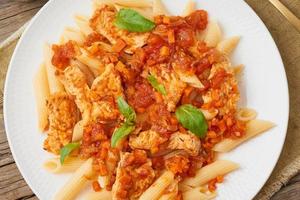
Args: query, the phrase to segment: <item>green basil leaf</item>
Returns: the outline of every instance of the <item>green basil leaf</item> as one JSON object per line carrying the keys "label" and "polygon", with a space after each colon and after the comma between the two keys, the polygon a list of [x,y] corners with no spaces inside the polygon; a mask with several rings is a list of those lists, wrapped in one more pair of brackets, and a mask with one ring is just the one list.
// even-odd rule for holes
{"label": "green basil leaf", "polygon": [[63,164],[66,157],[74,150],[80,147],[80,143],[70,143],[64,146],[64,147],[60,149],[60,163]]}
{"label": "green basil leaf", "polygon": [[123,123],[125,124],[122,124],[122,126],[115,130],[112,136],[111,141],[111,145],[112,147],[116,147],[117,143],[123,138],[131,133],[135,128],[135,126],[127,123]]}
{"label": "green basil leaf", "polygon": [[131,9],[120,9],[120,10],[117,14],[115,22],[115,26],[119,28],[119,29],[123,29],[127,30],[131,32],[146,32],[151,30],[155,27],[155,23],[145,18],[137,12]]}
{"label": "green basil leaf", "polygon": [[136,119],[136,114],[133,108],[130,106],[128,104],[123,98],[124,97],[118,97],[117,102],[119,110],[121,113],[125,118],[127,123],[130,124],[134,123]]}
{"label": "green basil leaf", "polygon": [[182,125],[185,129],[186,128],[196,135],[202,138],[205,137],[208,127],[208,125],[205,118],[203,114],[200,110],[193,106],[189,104],[185,104],[177,108],[175,113],[178,120]]}
{"label": "green basil leaf", "polygon": [[159,92],[164,95],[166,95],[166,91],[165,87],[161,84],[159,84],[156,78],[154,77],[156,76],[150,75],[147,77],[148,82],[152,85],[153,89],[154,88]]}

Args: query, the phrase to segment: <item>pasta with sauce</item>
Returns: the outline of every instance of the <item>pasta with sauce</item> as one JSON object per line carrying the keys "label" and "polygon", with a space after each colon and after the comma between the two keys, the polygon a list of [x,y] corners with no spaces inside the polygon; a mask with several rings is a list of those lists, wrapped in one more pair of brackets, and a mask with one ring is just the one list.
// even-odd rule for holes
{"label": "pasta with sauce", "polygon": [[161,199],[175,200],[212,199],[216,197],[217,184],[222,183],[225,175],[237,169],[239,164],[229,161],[217,159],[217,152],[227,152],[249,139],[273,127],[271,122],[254,119],[257,113],[251,109],[240,109],[237,104],[240,97],[237,78],[237,67],[231,67],[229,55],[238,44],[239,36],[222,40],[222,30],[216,21],[209,21],[208,13],[204,10],[196,10],[194,1],[190,1],[181,16],[171,16],[160,0],[129,1],[125,0],[94,0],[92,17],[76,15],[75,20],[78,27],[65,29],[59,43],[45,46],[45,61],[39,70],[34,82],[36,91],[40,128],[47,136],[43,148],[57,156],[46,161],[44,167],[51,173],[73,172],[72,178],[55,195],[56,200],[74,199],[86,185],[95,190],[85,195],[87,199],[111,199],[115,200],[128,199],[156,200]]}

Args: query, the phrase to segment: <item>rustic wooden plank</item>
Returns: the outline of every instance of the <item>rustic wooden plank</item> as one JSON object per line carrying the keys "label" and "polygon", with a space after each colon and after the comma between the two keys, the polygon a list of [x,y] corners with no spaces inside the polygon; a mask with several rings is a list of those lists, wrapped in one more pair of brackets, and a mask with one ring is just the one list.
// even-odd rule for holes
{"label": "rustic wooden plank", "polygon": [[38,0],[22,1],[0,0],[0,11],[1,9],[0,16],[0,42],[2,41],[19,28],[33,16],[47,1],[48,0]]}
{"label": "rustic wooden plank", "polygon": [[300,183],[299,181],[292,184],[282,188],[282,189],[271,198],[271,200],[299,200],[300,196]]}

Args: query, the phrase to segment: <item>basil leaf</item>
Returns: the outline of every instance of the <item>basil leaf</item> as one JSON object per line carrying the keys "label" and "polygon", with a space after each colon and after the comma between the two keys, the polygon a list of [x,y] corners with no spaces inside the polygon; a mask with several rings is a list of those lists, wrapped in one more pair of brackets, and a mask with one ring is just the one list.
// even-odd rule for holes
{"label": "basil leaf", "polygon": [[133,108],[130,106],[128,104],[123,98],[124,97],[118,97],[117,102],[119,110],[124,117],[125,117],[126,121],[128,124],[133,123],[135,122],[136,118],[136,114]]}
{"label": "basil leaf", "polygon": [[182,126],[186,128],[196,135],[202,138],[205,137],[208,127],[206,120],[203,114],[200,110],[193,106],[189,104],[185,104],[177,108],[175,113],[176,117],[178,120],[182,125]]}
{"label": "basil leaf", "polygon": [[123,29],[127,30],[131,32],[146,32],[152,30],[155,26],[154,22],[151,21],[145,18],[137,12],[131,9],[126,9],[122,8],[117,14],[115,22],[114,21],[115,26],[119,28],[119,29]]}
{"label": "basil leaf", "polygon": [[60,149],[60,163],[63,164],[66,157],[74,150],[80,147],[80,143],[70,143],[64,146],[64,147]]}
{"label": "basil leaf", "polygon": [[166,91],[165,87],[161,84],[159,84],[156,78],[154,77],[156,76],[150,75],[147,77],[148,82],[152,85],[153,89],[154,88],[159,92],[164,95],[166,95]]}
{"label": "basil leaf", "polygon": [[125,124],[122,124],[122,126],[115,130],[112,136],[111,141],[111,145],[112,147],[116,147],[117,143],[123,138],[131,133],[135,128],[135,126],[127,123],[123,123]]}

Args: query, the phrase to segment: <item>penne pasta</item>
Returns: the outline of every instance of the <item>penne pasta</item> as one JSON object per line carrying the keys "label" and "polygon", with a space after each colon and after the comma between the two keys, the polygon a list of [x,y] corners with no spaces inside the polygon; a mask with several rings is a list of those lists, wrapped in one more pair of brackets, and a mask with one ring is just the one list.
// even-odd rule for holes
{"label": "penne pasta", "polygon": [[183,184],[179,184],[178,188],[180,192],[184,192],[192,189],[194,188],[188,185]]}
{"label": "penne pasta", "polygon": [[84,74],[86,77],[88,85],[91,86],[95,78],[93,73],[86,65],[82,63],[77,60],[71,60],[71,66],[75,66],[79,68]]}
{"label": "penne pasta", "polygon": [[196,2],[192,0],[189,0],[186,5],[183,11],[182,17],[183,15],[184,17],[189,15],[193,12],[195,11],[196,6]]}
{"label": "penne pasta", "polygon": [[256,118],[257,114],[257,113],[254,109],[246,108],[242,108],[240,109],[239,109],[236,115],[237,119],[241,121],[247,122],[251,120],[254,120]]}
{"label": "penne pasta", "polygon": [[84,196],[84,199],[87,200],[110,200],[112,199],[112,195],[111,191],[103,190],[99,191],[101,192],[91,192]]}
{"label": "penne pasta", "polygon": [[61,37],[61,43],[65,43],[70,40],[76,41],[79,45],[82,45],[83,44],[85,40],[85,35],[84,37],[83,33],[78,30],[77,29],[68,27],[69,28],[65,28]]}
{"label": "penne pasta", "polygon": [[177,192],[169,192],[171,193],[164,194],[158,199],[160,200],[174,200],[176,198],[177,194]]}
{"label": "penne pasta", "polygon": [[60,173],[73,172],[77,170],[84,162],[84,160],[82,160],[77,157],[67,157],[64,162],[63,165],[60,162],[60,158],[52,158],[47,160],[43,165],[44,168],[48,171],[52,173]]}
{"label": "penne pasta", "polygon": [[171,183],[174,179],[174,175],[173,173],[169,171],[165,171],[148,189],[140,196],[139,200],[155,200],[159,198],[163,192]]}
{"label": "penne pasta", "polygon": [[178,181],[176,180],[174,180],[165,190],[159,199],[160,200],[171,200],[175,199],[178,193]]}
{"label": "penne pasta", "polygon": [[240,38],[239,36],[234,36],[236,37],[232,37],[224,40],[219,43],[216,48],[221,52],[222,52],[227,55],[230,55],[236,47],[239,42]]}
{"label": "penne pasta", "polygon": [[81,140],[83,135],[83,120],[79,121],[78,121],[74,127],[73,132],[72,138],[72,142],[75,142]]}
{"label": "penne pasta", "polygon": [[216,193],[208,193],[210,194],[204,193],[203,194],[202,189],[201,187],[197,187],[182,193],[183,200],[210,200],[215,198],[216,197]]}
{"label": "penne pasta", "polygon": [[49,44],[45,44],[44,47],[44,55],[45,63],[47,74],[48,81],[50,93],[51,94],[62,91],[64,91],[64,88],[62,84],[58,79],[55,74],[55,68],[52,64],[51,60],[52,60],[53,53],[50,45]]}
{"label": "penne pasta", "polygon": [[230,161],[224,160],[216,160],[216,161],[210,164],[205,166],[197,171],[195,176],[190,178],[186,178],[181,184],[183,184],[195,187],[200,186],[215,178],[220,175],[224,175],[232,171],[237,169],[239,167],[238,164],[235,163]]}
{"label": "penne pasta", "polygon": [[48,98],[50,94],[48,82],[46,69],[44,64],[41,64],[36,75],[35,74],[34,82],[34,86],[36,101],[37,105],[38,121],[38,126],[40,130],[41,131],[45,131],[48,126],[48,117],[47,112],[46,101]]}
{"label": "penne pasta", "polygon": [[90,178],[91,179],[94,175],[94,173],[92,167],[92,158],[86,160],[75,172],[69,180],[58,192],[55,196],[54,199],[57,200],[70,200],[74,199],[79,192],[84,188]]}
{"label": "penne pasta", "polygon": [[112,45],[109,44],[104,42],[98,41],[100,42],[94,42],[91,46],[86,49],[89,51],[93,51],[93,49],[98,49],[96,48],[102,49],[108,52],[112,53],[113,51]]}
{"label": "penne pasta", "polygon": [[75,15],[74,18],[76,24],[79,28],[82,33],[86,36],[87,36],[92,33],[94,32],[92,28],[89,25],[89,18],[85,16],[81,15]]}
{"label": "penne pasta", "polygon": [[204,86],[199,79],[195,74],[188,74],[188,75],[183,73],[179,70],[177,70],[175,69],[176,74],[179,76],[180,80],[196,88],[204,88]]}
{"label": "penne pasta", "polygon": [[169,13],[163,4],[161,0],[153,0],[153,14],[154,16],[161,15],[169,15]]}
{"label": "penne pasta", "polygon": [[104,4],[109,5],[115,5],[115,4],[128,7],[146,8],[151,8],[152,6],[152,5],[151,1],[145,0],[94,0],[95,4],[100,5]]}
{"label": "penne pasta", "polygon": [[241,74],[244,68],[244,66],[245,65],[242,64],[232,67],[233,70],[235,75],[237,76]]}
{"label": "penne pasta", "polygon": [[213,147],[213,150],[219,152],[228,152],[230,151],[242,143],[250,139],[255,136],[268,130],[275,126],[274,123],[268,121],[260,120],[251,120],[251,121],[247,123],[246,130],[246,134],[242,138],[236,139],[225,139]]}
{"label": "penne pasta", "polygon": [[208,23],[207,30],[205,31],[204,42],[210,47],[216,47],[221,40],[222,34],[221,30],[218,23],[214,21],[212,21]]}
{"label": "penne pasta", "polygon": [[103,72],[105,67],[101,61],[96,58],[93,57],[89,55],[89,54],[85,49],[81,48],[81,54],[76,56],[76,60],[77,59],[82,63],[88,66],[89,68],[93,73],[95,77],[96,77]]}

